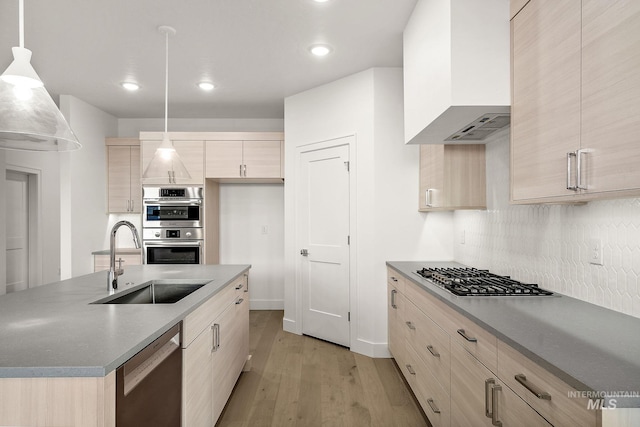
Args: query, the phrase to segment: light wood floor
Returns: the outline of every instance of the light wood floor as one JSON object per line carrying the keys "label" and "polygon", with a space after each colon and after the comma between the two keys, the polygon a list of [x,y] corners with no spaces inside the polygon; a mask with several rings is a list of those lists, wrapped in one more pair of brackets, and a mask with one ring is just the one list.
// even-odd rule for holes
{"label": "light wood floor", "polygon": [[376,426],[385,427],[430,426],[415,402],[392,359],[374,359],[351,352],[345,348],[313,338],[287,333],[282,330],[283,311],[250,311],[250,346],[253,357],[251,371],[242,374],[218,423],[217,427],[300,426],[308,427],[321,426]]}

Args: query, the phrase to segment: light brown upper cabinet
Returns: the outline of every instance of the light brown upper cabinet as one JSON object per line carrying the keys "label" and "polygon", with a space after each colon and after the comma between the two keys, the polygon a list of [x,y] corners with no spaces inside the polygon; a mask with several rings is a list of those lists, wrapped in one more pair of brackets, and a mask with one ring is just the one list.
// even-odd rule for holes
{"label": "light brown upper cabinet", "polygon": [[429,145],[420,145],[420,174],[419,211],[424,211],[468,209],[486,209],[486,181],[485,146],[477,144],[469,145]]}
{"label": "light brown upper cabinet", "polygon": [[[253,179],[282,181],[283,175],[283,149],[282,134],[277,133],[273,135],[265,134],[258,134],[238,133],[234,139],[224,140],[207,140],[205,144],[206,148],[206,160],[205,177],[209,179],[216,179],[228,181],[240,181]],[[251,138],[264,138],[264,139],[248,139]],[[267,139],[269,137],[275,139]]]}
{"label": "light brown upper cabinet", "polygon": [[511,198],[513,203],[579,202],[602,198],[633,196],[640,194],[640,171],[635,160],[640,156],[640,145],[637,141],[636,130],[640,124],[640,47],[640,32],[640,3],[628,1],[567,0],[560,2],[549,0],[530,0],[511,21],[512,56],[511,186]]}
{"label": "light brown upper cabinet", "polygon": [[[182,179],[176,176],[176,182],[170,181],[168,173],[166,178],[142,178],[142,184],[204,184],[204,140],[199,140],[191,139],[187,133],[173,133],[169,132],[169,138],[173,144],[180,158],[191,177],[190,179]],[[162,140],[162,132],[141,132],[140,137],[141,141],[142,161],[142,174],[149,164]]]}
{"label": "light brown upper cabinet", "polygon": [[140,143],[138,139],[128,138],[106,138],[106,144],[108,163],[108,213],[141,213],[140,151]]}

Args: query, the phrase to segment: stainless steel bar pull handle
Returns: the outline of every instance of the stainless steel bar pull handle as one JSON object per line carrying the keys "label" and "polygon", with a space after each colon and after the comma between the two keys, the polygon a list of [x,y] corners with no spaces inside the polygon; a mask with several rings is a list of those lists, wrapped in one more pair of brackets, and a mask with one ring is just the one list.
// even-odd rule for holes
{"label": "stainless steel bar pull handle", "polygon": [[425,193],[425,206],[428,207],[433,207],[432,194],[433,189],[427,189]]}
{"label": "stainless steel bar pull handle", "polygon": [[492,378],[490,378],[485,380],[485,416],[488,418],[492,418],[493,414],[493,407],[490,408],[490,403],[492,406],[492,400],[490,399],[490,395],[492,391],[492,387],[495,383],[495,380]]}
{"label": "stainless steel bar pull handle", "polygon": [[243,166],[241,163],[239,166],[239,176],[242,177],[243,175]]}
{"label": "stainless steel bar pull handle", "polygon": [[578,185],[572,185],[572,165],[571,158],[573,157],[577,157],[577,152],[568,152],[567,155],[567,184],[566,186],[567,190],[576,191],[578,191]]}
{"label": "stainless steel bar pull handle", "polygon": [[397,292],[394,288],[391,292],[391,304],[392,308],[396,309],[398,308],[396,304],[396,300],[395,300]]}
{"label": "stainless steel bar pull handle", "polygon": [[551,396],[548,392],[543,391],[536,386],[527,381],[526,375],[522,374],[518,374],[514,376],[516,380],[530,392],[535,395],[538,399],[547,400],[551,400]]}
{"label": "stainless steel bar pull handle", "polygon": [[244,284],[240,283],[242,284],[239,284],[239,285],[235,287],[235,290],[239,290],[243,288]]}
{"label": "stainless steel bar pull handle", "polygon": [[492,385],[492,422],[493,426],[502,427],[502,422],[498,420],[498,393],[502,391],[502,387],[499,385]]}
{"label": "stainless steel bar pull handle", "polygon": [[583,185],[582,178],[582,164],[583,166],[582,159],[582,155],[589,152],[591,150],[585,149],[580,149],[576,151],[577,166],[576,169],[576,187],[579,189],[583,190],[587,190],[587,189],[586,185]]}
{"label": "stainless steel bar pull handle", "polygon": [[477,342],[477,339],[473,337],[468,336],[466,333],[464,329],[459,329],[458,328],[457,333],[463,337],[469,342]]}
{"label": "stainless steel bar pull handle", "polygon": [[436,414],[440,414],[441,412],[437,406],[436,405],[433,399],[429,398],[427,401],[428,405],[429,405],[431,410]]}
{"label": "stainless steel bar pull handle", "polygon": [[236,305],[242,304],[244,300],[245,299],[241,298],[240,299],[236,301]]}
{"label": "stainless steel bar pull handle", "polygon": [[220,345],[220,326],[219,324],[215,324],[211,327],[212,331],[213,343],[211,352],[215,352],[219,349]]}
{"label": "stainless steel bar pull handle", "polygon": [[435,357],[439,358],[440,356],[440,354],[436,351],[432,345],[429,345],[426,347],[429,352]]}
{"label": "stainless steel bar pull handle", "polygon": [[410,374],[415,376],[416,374],[414,370],[410,364],[406,364],[405,367],[406,365],[407,370]]}
{"label": "stainless steel bar pull handle", "polygon": [[411,321],[407,321],[405,322],[408,328],[412,330],[415,330],[416,329],[412,322]]}

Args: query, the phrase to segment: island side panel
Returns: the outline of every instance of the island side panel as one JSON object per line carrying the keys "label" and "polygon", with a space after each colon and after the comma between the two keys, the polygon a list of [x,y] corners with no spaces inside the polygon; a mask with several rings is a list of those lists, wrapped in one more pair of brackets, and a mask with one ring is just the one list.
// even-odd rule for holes
{"label": "island side panel", "polygon": [[115,371],[104,377],[30,378],[0,378],[0,425],[52,427],[64,426],[73,427],[115,427]]}

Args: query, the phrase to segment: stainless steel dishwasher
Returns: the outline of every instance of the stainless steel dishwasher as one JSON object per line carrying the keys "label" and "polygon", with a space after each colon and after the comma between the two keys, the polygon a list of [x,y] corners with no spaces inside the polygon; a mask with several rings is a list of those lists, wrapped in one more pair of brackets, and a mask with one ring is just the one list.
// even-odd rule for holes
{"label": "stainless steel dishwasher", "polygon": [[181,422],[182,362],[181,339],[181,324],[179,323],[134,356],[116,370],[116,427],[179,427]]}

